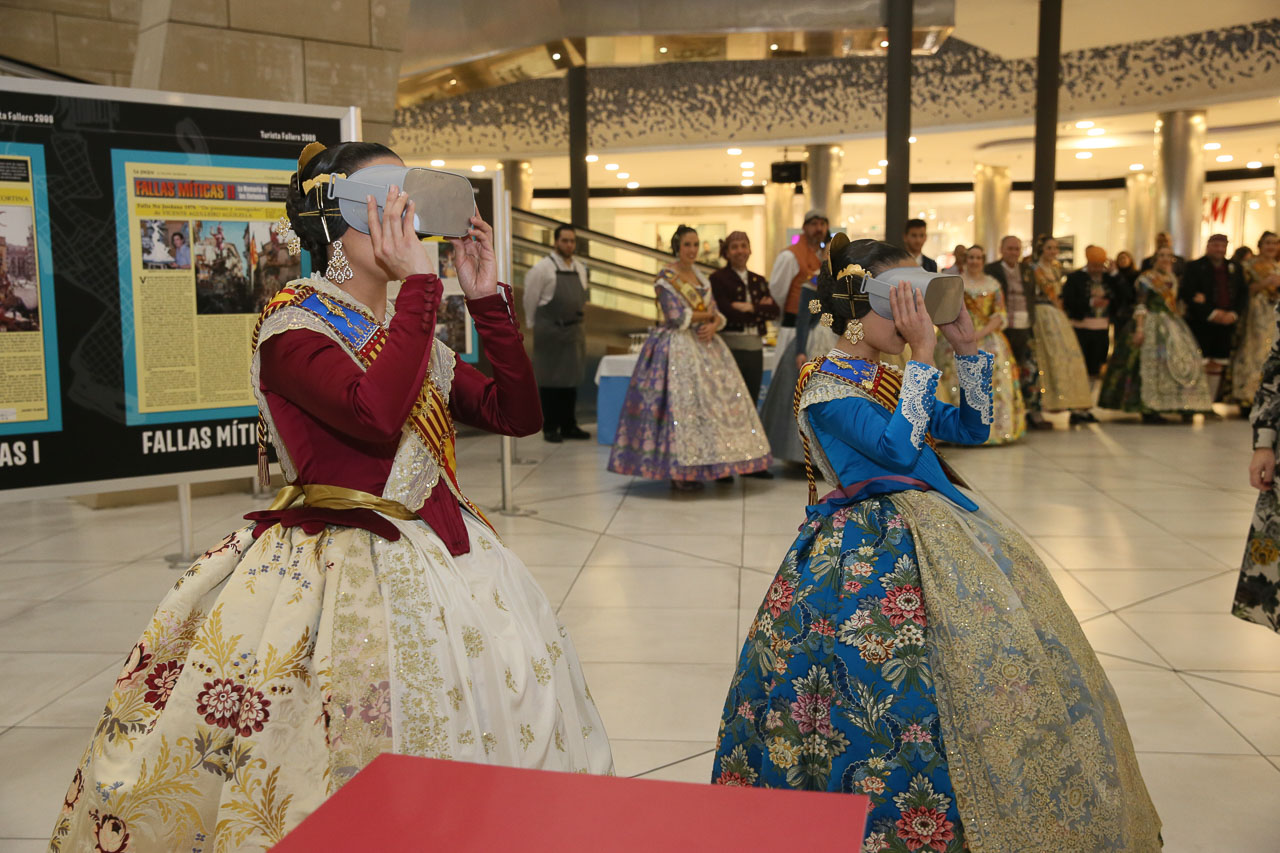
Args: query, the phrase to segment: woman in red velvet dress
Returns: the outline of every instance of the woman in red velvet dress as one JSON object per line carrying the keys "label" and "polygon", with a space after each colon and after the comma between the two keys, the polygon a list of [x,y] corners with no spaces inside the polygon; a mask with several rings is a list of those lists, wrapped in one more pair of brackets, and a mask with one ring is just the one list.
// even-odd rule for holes
{"label": "woman in red velvet dress", "polygon": [[[330,148],[307,146],[290,187],[288,223],[314,258],[329,258],[326,276],[294,281],[266,307],[255,336],[253,378],[263,419],[259,431],[275,445],[288,486],[273,504],[193,564],[163,600],[129,656],[66,796],[50,846],[55,850],[238,850],[269,848],[378,754],[388,752],[533,768],[611,773],[610,747],[572,644],[539,586],[458,487],[454,469],[453,420],[509,435],[531,435],[542,426],[536,383],[515,322],[510,291],[497,285],[491,228],[476,215],[469,237],[452,241],[459,279],[495,375],[489,380],[432,337],[442,288],[412,227],[414,206],[393,186],[381,217],[371,196],[369,235],[348,226],[323,186],[330,175],[400,160],[384,145],[348,143]],[[393,307],[387,300],[387,281],[404,281]]]}

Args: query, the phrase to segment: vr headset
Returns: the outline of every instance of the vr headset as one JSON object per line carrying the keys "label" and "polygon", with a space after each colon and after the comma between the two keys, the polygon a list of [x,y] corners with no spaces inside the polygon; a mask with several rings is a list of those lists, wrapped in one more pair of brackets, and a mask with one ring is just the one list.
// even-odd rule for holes
{"label": "vr headset", "polygon": [[377,165],[360,169],[347,178],[335,173],[327,183],[327,194],[330,199],[336,199],[342,216],[348,225],[365,234],[369,233],[367,197],[372,195],[382,215],[390,185],[398,185],[415,205],[413,228],[420,237],[437,236],[460,238],[467,235],[471,227],[469,220],[476,212],[475,193],[469,180],[459,175],[438,170],[390,165]]}
{"label": "vr headset", "polygon": [[886,269],[876,276],[864,279],[863,288],[868,297],[872,311],[888,319],[893,318],[889,296],[890,290],[905,280],[913,289],[922,293],[928,315],[935,325],[944,325],[955,321],[964,306],[964,289],[963,280],[958,274],[934,273],[919,267]]}

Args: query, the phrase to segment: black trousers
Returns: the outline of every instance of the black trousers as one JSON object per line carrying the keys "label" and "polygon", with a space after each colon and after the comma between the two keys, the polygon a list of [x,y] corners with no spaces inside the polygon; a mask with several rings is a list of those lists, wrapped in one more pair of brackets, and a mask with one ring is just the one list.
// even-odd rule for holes
{"label": "black trousers", "polygon": [[730,351],[739,369],[747,388],[750,400],[753,406],[758,404],[763,375],[763,350],[740,350],[731,348]]}
{"label": "black trousers", "polygon": [[798,314],[790,312],[784,312],[780,326],[786,328],[795,328]]}
{"label": "black trousers", "polygon": [[577,387],[562,388],[544,387],[539,386],[539,393],[544,419],[543,432],[557,432],[563,429],[571,429],[577,427],[576,414]]}
{"label": "black trousers", "polygon": [[1107,362],[1109,347],[1109,329],[1088,329],[1076,328],[1074,331],[1083,354],[1089,376],[1095,378],[1099,377],[1103,368]]}
{"label": "black trousers", "polygon": [[1031,346],[1032,330],[1028,329],[1006,329],[1004,333],[1010,345],[1013,357],[1019,368],[1019,383],[1026,411],[1030,413],[1040,411],[1040,401],[1038,369]]}

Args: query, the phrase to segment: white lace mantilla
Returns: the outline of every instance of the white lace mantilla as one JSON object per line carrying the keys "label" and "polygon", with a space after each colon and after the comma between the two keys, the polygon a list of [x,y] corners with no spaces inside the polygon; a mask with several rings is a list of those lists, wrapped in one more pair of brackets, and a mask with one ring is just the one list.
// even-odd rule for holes
{"label": "white lace mantilla", "polygon": [[[251,365],[251,381],[256,400],[267,426],[270,441],[276,449],[285,481],[293,484],[298,478],[297,469],[278,431],[261,387],[261,346],[271,337],[295,329],[304,329],[322,334],[342,347],[357,365],[364,369],[357,355],[340,335],[313,313],[296,306],[288,306],[274,313],[263,322],[259,335],[259,349],[254,353]],[[420,510],[440,479],[441,467],[416,432],[406,424],[381,497],[401,503],[412,511]],[[448,400],[454,376],[456,354],[442,342],[436,339],[432,344],[427,380],[437,388],[444,399]],[[370,309],[327,280],[314,278],[295,280],[289,284],[297,288],[308,285],[344,306],[372,316]],[[395,311],[389,301],[383,326],[388,326]]]}
{"label": "white lace mantilla", "polygon": [[937,383],[940,373],[936,368],[914,361],[909,361],[903,373],[903,380],[900,395],[900,410],[912,427],[910,438],[913,447],[920,450],[923,446],[931,418]]}
{"label": "white lace mantilla", "polygon": [[955,360],[958,382],[963,395],[964,403],[979,413],[982,424],[989,426],[993,421],[993,397],[992,384],[994,357],[985,351],[981,351],[973,356],[956,355]]}

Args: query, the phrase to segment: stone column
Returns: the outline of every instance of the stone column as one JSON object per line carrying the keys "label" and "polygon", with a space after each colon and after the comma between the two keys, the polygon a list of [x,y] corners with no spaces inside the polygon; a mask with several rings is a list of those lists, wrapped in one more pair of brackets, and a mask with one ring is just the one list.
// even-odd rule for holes
{"label": "stone column", "polygon": [[409,0],[329,0],[321,5],[301,0],[279,0],[266,4],[252,0],[230,0],[214,3],[195,3],[184,0],[142,0],[131,82],[134,87],[292,102],[342,106],[355,105],[361,108],[364,140],[387,142],[391,134]]}
{"label": "stone column", "polygon": [[799,226],[795,219],[793,210],[797,184],[769,182],[764,188],[765,208],[764,224],[765,236],[765,244],[759,257],[761,267],[767,276],[777,255],[789,245],[787,235],[788,229]]}
{"label": "stone column", "polygon": [[1198,256],[1203,203],[1204,173],[1202,154],[1206,131],[1205,110],[1179,110],[1159,114],[1155,127],[1156,191],[1155,213],[1156,229],[1170,233],[1175,253],[1188,258]]}
{"label": "stone column", "polygon": [[1126,246],[1138,264],[1152,253],[1155,246],[1154,236],[1159,229],[1156,223],[1155,188],[1155,179],[1149,172],[1135,172],[1126,177]]}
{"label": "stone column", "polygon": [[834,227],[843,221],[841,213],[841,197],[843,189],[843,174],[842,170],[843,152],[837,145],[810,145],[806,147],[808,154],[808,208],[822,210],[827,216],[830,225]]}
{"label": "stone column", "polygon": [[1010,198],[1012,183],[1008,167],[977,163],[974,168],[974,206],[973,241],[983,246],[988,260],[993,260],[999,256],[999,241],[1010,232]]}
{"label": "stone column", "polygon": [[528,211],[532,209],[533,194],[532,165],[528,160],[502,160],[505,186],[510,193],[513,207]]}

